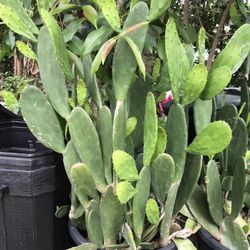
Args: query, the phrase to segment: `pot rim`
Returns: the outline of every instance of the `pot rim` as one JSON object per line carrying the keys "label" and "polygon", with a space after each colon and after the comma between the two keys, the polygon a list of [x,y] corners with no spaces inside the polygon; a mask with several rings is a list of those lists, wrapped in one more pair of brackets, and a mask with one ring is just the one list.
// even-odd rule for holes
{"label": "pot rim", "polygon": [[[71,223],[69,219],[68,227],[69,233],[74,242],[78,245],[85,244],[89,242],[83,237],[83,236],[78,229],[78,228]],[[160,250],[175,250],[177,249],[174,243],[175,242],[171,242],[169,245],[163,248],[158,249]]]}
{"label": "pot rim", "polygon": [[201,240],[206,243],[210,248],[211,246],[211,249],[218,250],[230,250],[224,246],[218,241],[207,231],[203,228],[198,231],[198,234]]}

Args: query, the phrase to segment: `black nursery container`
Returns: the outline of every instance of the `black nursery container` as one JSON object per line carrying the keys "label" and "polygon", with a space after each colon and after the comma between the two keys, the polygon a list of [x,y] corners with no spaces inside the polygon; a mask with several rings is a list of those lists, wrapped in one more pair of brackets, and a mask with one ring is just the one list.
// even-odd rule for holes
{"label": "black nursery container", "polygon": [[[70,223],[69,224],[69,232],[73,240],[77,246],[88,243],[88,242],[82,235],[76,227]],[[160,250],[177,250],[176,246],[173,242],[171,243],[167,246],[163,248],[159,249]]]}
{"label": "black nursery container", "polygon": [[[88,243],[88,240],[84,238],[82,234],[78,229],[77,227],[73,225],[69,222],[68,227],[69,232],[71,236],[71,237],[77,246]],[[177,248],[174,242],[171,242],[169,245],[163,248],[159,249],[160,250],[177,250]],[[191,235],[190,239],[196,248],[198,247],[198,243],[196,237],[192,236]],[[223,248],[222,250],[224,250]]]}
{"label": "black nursery container", "polygon": [[199,248],[197,249],[208,250],[229,250],[229,249],[220,244],[217,240],[206,231],[204,229],[200,229],[198,233],[199,239]]}
{"label": "black nursery container", "polygon": [[63,219],[59,219],[55,218],[55,214],[56,206],[68,204],[69,188],[61,157],[37,142],[23,121],[0,105],[0,250],[63,250],[67,248],[69,243],[69,238],[67,227],[67,218]]}

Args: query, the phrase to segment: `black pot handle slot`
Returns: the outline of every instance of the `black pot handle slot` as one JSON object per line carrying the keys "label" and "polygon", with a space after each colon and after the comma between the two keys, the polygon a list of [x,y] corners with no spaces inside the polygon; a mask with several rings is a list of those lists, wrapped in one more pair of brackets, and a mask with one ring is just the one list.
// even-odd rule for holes
{"label": "black pot handle slot", "polygon": [[8,186],[6,185],[0,184],[0,241],[2,246],[1,247],[2,250],[7,250],[6,237],[5,223],[4,216],[4,207],[3,205],[4,201],[3,197],[8,193]]}

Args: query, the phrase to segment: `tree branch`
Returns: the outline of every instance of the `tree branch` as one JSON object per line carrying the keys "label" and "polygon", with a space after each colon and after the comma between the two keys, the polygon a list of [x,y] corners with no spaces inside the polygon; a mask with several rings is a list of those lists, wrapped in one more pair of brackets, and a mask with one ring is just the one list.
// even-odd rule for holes
{"label": "tree branch", "polygon": [[185,26],[187,26],[189,22],[189,0],[185,0],[184,2],[183,11],[183,21]]}
{"label": "tree branch", "polygon": [[213,60],[220,38],[221,37],[224,26],[229,14],[229,12],[231,5],[233,2],[233,0],[230,0],[227,5],[227,6],[224,11],[218,26],[217,32],[213,41],[212,47],[211,49],[207,63],[207,69],[210,70]]}

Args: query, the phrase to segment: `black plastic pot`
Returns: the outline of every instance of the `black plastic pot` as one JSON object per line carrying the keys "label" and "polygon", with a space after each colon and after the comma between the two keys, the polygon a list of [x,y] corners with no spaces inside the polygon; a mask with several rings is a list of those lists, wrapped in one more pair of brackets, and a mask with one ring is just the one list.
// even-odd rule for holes
{"label": "black plastic pot", "polygon": [[67,179],[62,161],[61,156],[55,153],[38,143],[25,124],[20,118],[11,113],[3,107],[0,107],[0,250],[64,250],[70,246],[70,237],[68,233],[67,222],[67,218],[59,219],[55,217],[56,206],[70,204],[69,197],[70,186]]}
{"label": "black plastic pot", "polygon": [[206,231],[207,230],[202,229],[200,231],[199,229],[198,236],[199,236],[198,243],[199,249],[206,250],[229,250],[229,249],[222,245],[212,236]]}
{"label": "black plastic pot", "polygon": [[[68,229],[69,229],[69,233],[71,237],[77,246],[80,245],[88,243],[88,242],[77,228],[69,222]],[[176,246],[173,241],[172,243],[165,247],[158,250],[177,250]],[[196,237],[195,239],[194,237],[190,240],[197,245],[196,241]]]}

